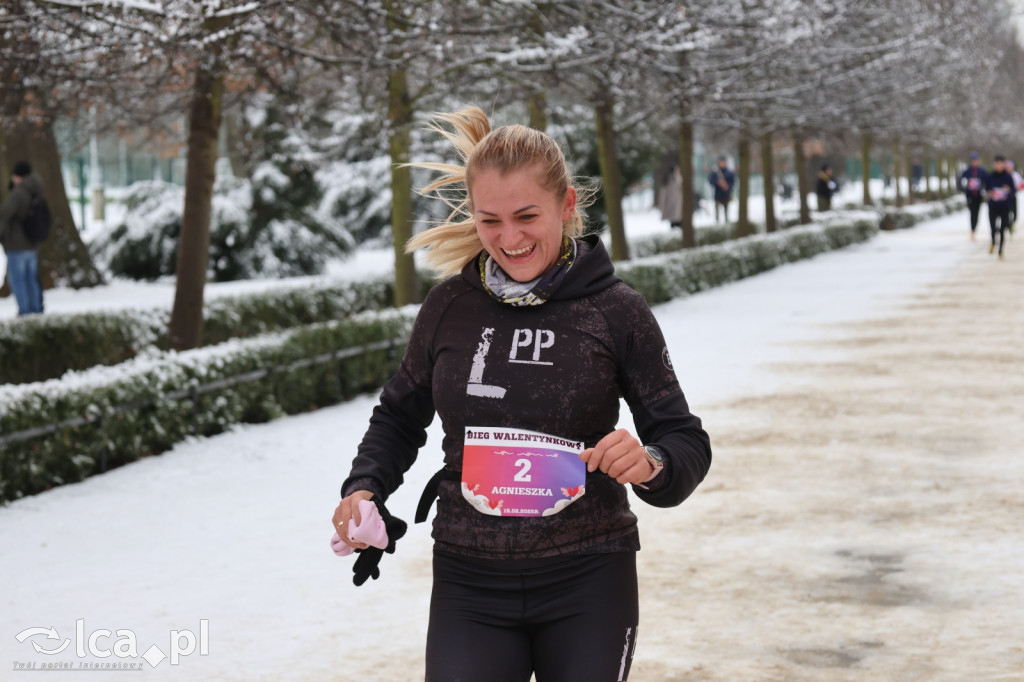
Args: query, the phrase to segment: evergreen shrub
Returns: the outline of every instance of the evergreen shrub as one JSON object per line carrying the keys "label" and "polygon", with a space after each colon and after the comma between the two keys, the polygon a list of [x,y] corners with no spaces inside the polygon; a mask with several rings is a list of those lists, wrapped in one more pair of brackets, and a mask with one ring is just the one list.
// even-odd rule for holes
{"label": "evergreen shrub", "polygon": [[[167,352],[140,357],[116,367],[98,367],[66,380],[0,388],[0,503],[78,480],[164,450],[188,437],[215,435],[241,422],[262,422],[287,414],[295,414],[349,399],[360,393],[377,390],[395,371],[413,320],[413,312],[391,310],[244,340],[234,340],[214,347],[181,353]],[[310,358],[373,343],[391,341],[389,347],[322,362],[310,362]],[[14,434],[71,421],[55,431],[27,439],[9,440]],[[268,375],[253,381],[232,383],[232,377],[272,369]]]}
{"label": "evergreen shrub", "polygon": [[[57,378],[72,370],[84,370],[97,365],[113,365],[132,358],[145,351],[163,349],[171,311],[127,309],[101,312],[50,314],[0,321],[0,383],[27,383]],[[217,344],[233,338],[244,338],[303,325],[340,319],[359,312],[386,309],[393,299],[393,283],[387,275],[361,280],[338,282],[320,281],[301,287],[279,287],[256,292],[212,299],[204,307],[203,346]]]}

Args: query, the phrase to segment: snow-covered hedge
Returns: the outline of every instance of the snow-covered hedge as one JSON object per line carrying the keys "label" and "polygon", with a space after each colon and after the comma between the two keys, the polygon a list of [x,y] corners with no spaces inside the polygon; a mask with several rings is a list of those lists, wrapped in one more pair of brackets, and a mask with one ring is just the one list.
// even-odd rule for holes
{"label": "snow-covered hedge", "polygon": [[963,202],[959,196],[944,201],[911,206],[903,209],[843,211],[820,215],[818,223],[723,242],[693,249],[668,252],[672,243],[662,243],[662,254],[616,264],[616,272],[624,281],[644,295],[650,304],[663,302],[767,271],[785,263],[793,262],[869,239],[884,226],[909,227],[922,221],[937,218],[962,208]]}
{"label": "snow-covered hedge", "polygon": [[[337,322],[320,324],[182,353],[152,351],[116,367],[101,367],[38,384],[0,386],[0,503],[86,477],[166,449],[188,437],[212,435],[239,423],[256,423],[342,401],[362,392],[377,390],[395,370],[412,323],[413,310],[369,313]],[[366,351],[359,347],[373,344],[377,347]],[[35,437],[21,439],[27,431]]]}
{"label": "snow-covered hedge", "polygon": [[767,271],[785,263],[794,262],[831,250],[869,239],[879,230],[877,219],[860,219],[826,225],[817,224],[766,234],[759,234],[711,246],[696,248],[624,263],[617,265],[616,272],[624,281],[644,295],[645,299],[652,304],[663,302]]}
{"label": "snow-covered hedge", "polygon": [[967,205],[965,198],[962,194],[958,193],[940,201],[912,204],[899,208],[887,206],[881,211],[880,226],[882,230],[905,229],[912,227],[921,221],[934,219],[963,208]]}
{"label": "snow-covered hedge", "polygon": [[[629,241],[630,254],[632,258],[642,258],[672,251],[678,251],[683,249],[682,231],[673,230],[667,233],[651,235],[643,238],[633,239]],[[729,224],[719,225],[711,225],[695,226],[695,240],[698,247],[723,243],[734,238],[735,224]],[[784,229],[797,225],[799,221],[799,216],[782,216],[779,222],[780,227]]]}
{"label": "snow-covered hedge", "polygon": [[[58,313],[0,321],[0,384],[36,382],[59,377],[69,370],[83,370],[98,365],[113,365],[131,358],[151,347],[163,347],[171,311],[126,309],[83,313]],[[204,308],[203,346],[212,345],[234,338],[243,338],[313,323],[340,319],[361,311],[385,309],[393,299],[393,282],[385,276],[365,280],[340,282],[322,281],[299,287],[274,288],[248,294],[220,297],[207,302]]]}

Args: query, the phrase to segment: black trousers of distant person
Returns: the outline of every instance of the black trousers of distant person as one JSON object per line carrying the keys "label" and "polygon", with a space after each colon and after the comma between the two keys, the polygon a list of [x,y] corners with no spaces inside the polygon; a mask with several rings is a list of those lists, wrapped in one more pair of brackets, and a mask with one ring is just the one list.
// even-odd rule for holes
{"label": "black trousers of distant person", "polygon": [[972,234],[975,232],[978,224],[980,208],[982,204],[982,197],[979,195],[967,194],[966,199],[970,214],[970,226]]}
{"label": "black trousers of distant person", "polygon": [[468,559],[435,551],[433,562],[434,577],[426,648],[426,682],[528,682],[535,672],[537,682],[622,682],[627,679],[636,643],[638,619],[638,590],[635,552],[627,552],[514,561]]}
{"label": "black trousers of distant person", "polygon": [[996,206],[989,205],[988,212],[993,246],[997,245],[997,236],[999,237],[998,244],[998,252],[1002,255],[1006,238],[1006,234],[1010,226],[1010,205],[1007,203]]}

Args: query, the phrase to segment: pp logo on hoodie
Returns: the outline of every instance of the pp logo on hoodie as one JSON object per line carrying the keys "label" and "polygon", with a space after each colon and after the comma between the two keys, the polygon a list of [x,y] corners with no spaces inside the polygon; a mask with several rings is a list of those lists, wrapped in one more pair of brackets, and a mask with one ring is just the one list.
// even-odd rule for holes
{"label": "pp logo on hoodie", "polygon": [[[549,361],[541,360],[543,350],[554,346],[556,336],[553,331],[542,329],[515,329],[508,362],[523,364],[544,365],[554,365]],[[467,385],[467,394],[479,397],[503,399],[507,388],[484,383],[484,375],[486,363],[494,333],[494,328],[489,327],[482,329],[481,340],[474,355]]]}

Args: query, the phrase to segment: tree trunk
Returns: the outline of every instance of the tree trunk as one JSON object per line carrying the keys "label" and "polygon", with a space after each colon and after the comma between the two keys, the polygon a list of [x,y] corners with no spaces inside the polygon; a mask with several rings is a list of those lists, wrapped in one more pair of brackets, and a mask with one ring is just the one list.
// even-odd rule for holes
{"label": "tree trunk", "polygon": [[870,189],[871,169],[871,137],[869,133],[863,132],[861,138],[861,156],[863,195],[862,201],[865,206],[869,206],[873,205]]}
{"label": "tree trunk", "polygon": [[749,137],[744,131],[740,137],[738,144],[738,163],[737,167],[738,183],[737,193],[738,201],[738,218],[735,233],[736,238],[745,237],[754,233],[749,218],[749,209],[751,162],[751,145]]}
{"label": "tree trunk", "polygon": [[[547,104],[546,93],[545,89],[531,89],[527,95],[527,106],[530,128],[546,132],[548,125]],[[539,6],[534,6],[527,19],[529,35],[538,37],[536,42],[540,43],[538,38],[546,33],[544,15],[546,11]]]}
{"label": "tree trunk", "polygon": [[619,172],[613,113],[614,100],[608,99],[595,107],[595,113],[599,167],[601,173],[604,202],[611,239],[611,256],[614,261],[629,260],[629,251],[625,233],[622,206],[622,198],[621,176]]}
{"label": "tree trunk", "polygon": [[408,91],[406,72],[403,67],[392,67],[388,77],[389,99],[389,149],[391,161],[391,182],[392,196],[391,217],[395,270],[394,305],[400,307],[418,301],[418,290],[414,256],[405,252],[405,244],[413,235],[411,170],[403,164],[409,163],[410,135],[413,113]]}
{"label": "tree trunk", "polygon": [[774,205],[774,193],[772,189],[774,185],[774,174],[772,144],[772,132],[766,132],[761,136],[760,140],[765,209],[765,225],[767,234],[777,231],[777,226]]}
{"label": "tree trunk", "polygon": [[929,156],[923,163],[925,187],[926,196],[928,200],[934,200],[936,196],[932,186],[932,176],[931,169],[933,164],[932,160]]}
{"label": "tree trunk", "polygon": [[[409,163],[410,149],[410,133],[413,116],[413,108],[408,86],[407,74],[399,55],[393,55],[392,65],[389,69],[387,82],[388,92],[389,148],[391,163],[391,185],[392,195],[391,222],[395,270],[394,305],[398,307],[417,302],[419,298],[414,256],[405,252],[405,245],[413,235],[411,170],[403,165]],[[401,3],[395,0],[389,0],[385,2],[387,31],[393,35],[403,29],[398,16]]]}
{"label": "tree trunk", "polygon": [[215,58],[212,64],[206,64],[201,59],[196,71],[190,116],[186,168],[184,208],[177,257],[175,294],[168,334],[168,342],[171,349],[182,350],[199,347],[202,338],[204,290],[209,266],[210,227],[224,84],[224,64]]}
{"label": "tree trunk", "polygon": [[897,207],[902,207],[904,203],[901,186],[902,172],[902,158],[899,144],[894,145],[893,160],[893,179],[895,186],[895,203]]}
{"label": "tree trunk", "polygon": [[905,146],[902,153],[904,171],[906,174],[907,185],[908,189],[907,193],[908,197],[908,203],[914,203],[916,196],[916,192],[914,188],[912,174],[912,169],[913,163],[910,155]]}
{"label": "tree trunk", "polygon": [[797,176],[798,190],[800,197],[799,220],[801,224],[809,224],[811,221],[811,213],[808,196],[810,192],[810,187],[809,178],[807,172],[807,165],[806,158],[804,154],[804,139],[802,133],[795,133],[793,137],[793,151],[795,171]]}
{"label": "tree trunk", "polygon": [[694,149],[694,134],[692,121],[683,121],[680,126],[679,149],[679,162],[682,181],[682,208],[681,223],[683,248],[692,248],[696,246],[695,230],[693,220],[693,215],[695,210],[693,153]]}
{"label": "tree trunk", "polygon": [[548,124],[546,94],[542,91],[536,91],[529,94],[527,100],[527,104],[529,119],[529,127],[542,131],[546,131]]}

